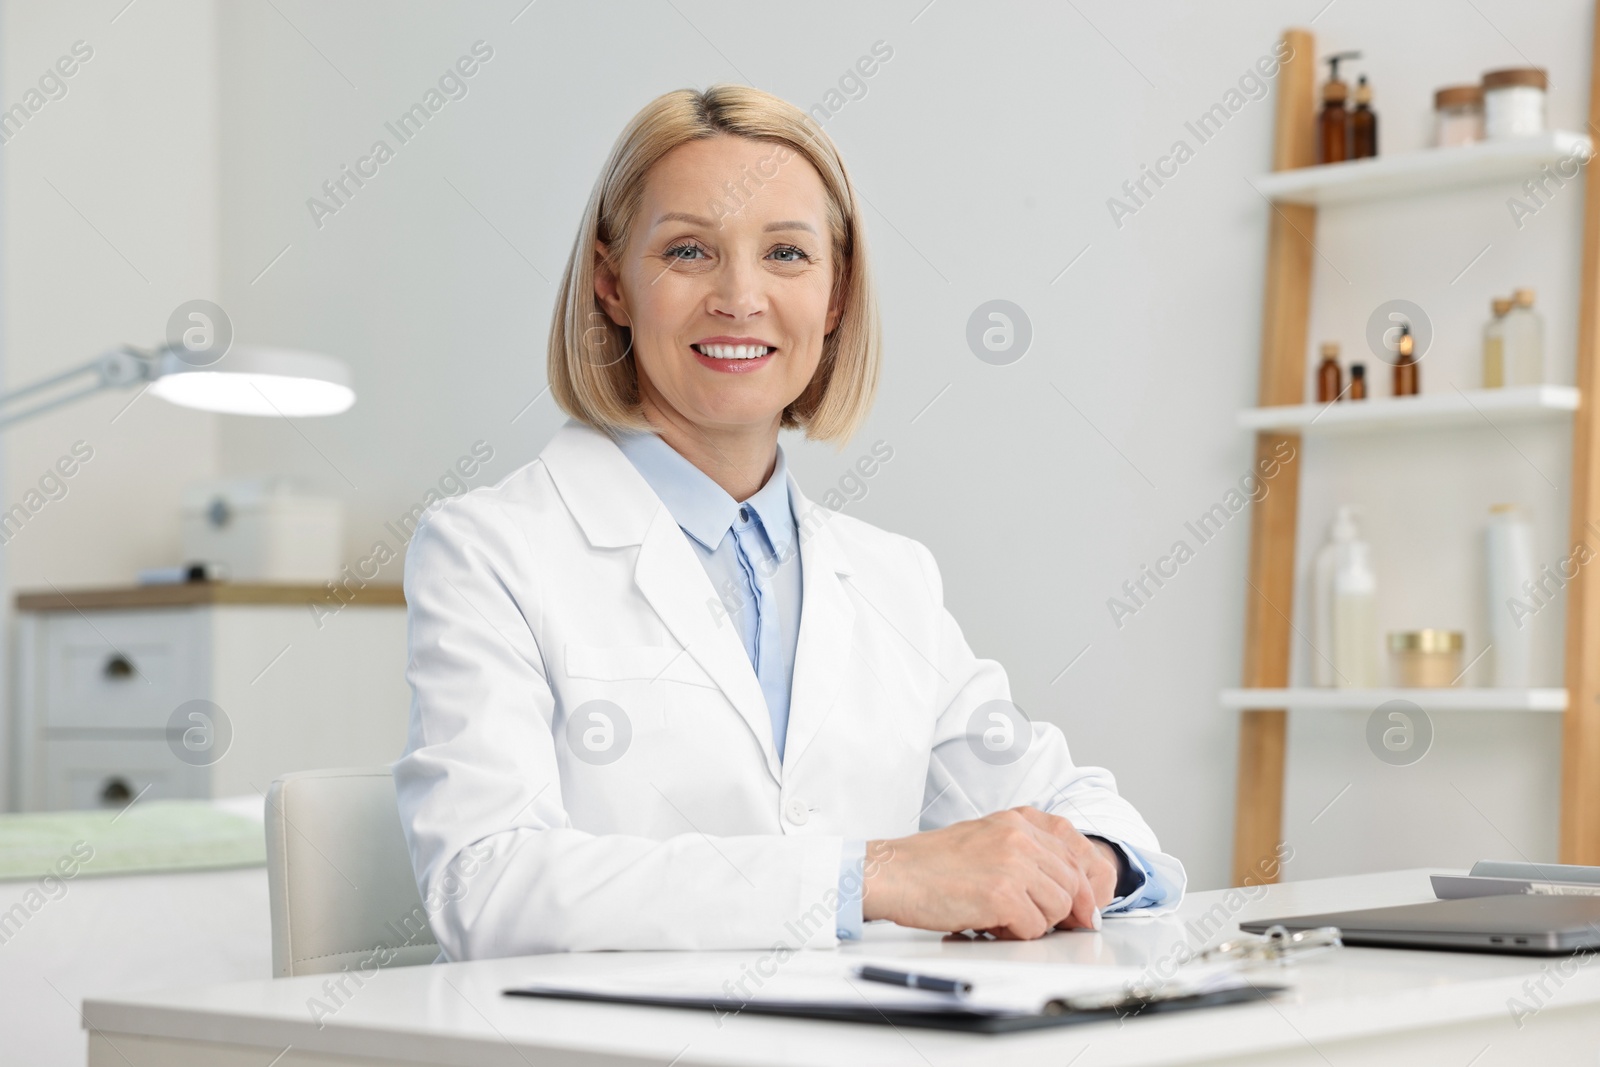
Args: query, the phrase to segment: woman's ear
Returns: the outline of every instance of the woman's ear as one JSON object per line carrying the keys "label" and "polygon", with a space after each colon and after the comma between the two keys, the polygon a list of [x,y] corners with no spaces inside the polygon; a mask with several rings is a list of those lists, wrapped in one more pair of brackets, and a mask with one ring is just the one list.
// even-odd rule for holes
{"label": "woman's ear", "polygon": [[831,334],[836,327],[843,313],[846,293],[846,286],[842,283],[835,286],[828,310],[824,335]]}
{"label": "woman's ear", "polygon": [[610,265],[607,246],[596,238],[595,245],[594,282],[596,295],[614,324],[625,327],[632,325],[622,295],[619,283]]}

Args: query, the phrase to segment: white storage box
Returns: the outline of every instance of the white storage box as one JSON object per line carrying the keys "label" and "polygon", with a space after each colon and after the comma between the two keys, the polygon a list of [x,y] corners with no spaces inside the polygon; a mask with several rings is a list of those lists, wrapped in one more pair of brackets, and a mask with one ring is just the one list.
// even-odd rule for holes
{"label": "white storage box", "polygon": [[337,499],[305,495],[284,480],[244,479],[195,484],[183,491],[181,533],[185,563],[213,563],[221,566],[227,579],[239,582],[291,583],[321,583],[338,577],[343,533],[343,504]]}

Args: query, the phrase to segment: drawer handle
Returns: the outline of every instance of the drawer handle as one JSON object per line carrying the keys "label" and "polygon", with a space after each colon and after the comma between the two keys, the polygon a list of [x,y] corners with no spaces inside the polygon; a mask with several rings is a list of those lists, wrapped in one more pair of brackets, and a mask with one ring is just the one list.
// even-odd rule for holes
{"label": "drawer handle", "polygon": [[130,660],[121,653],[115,653],[108,659],[103,668],[103,672],[106,677],[114,679],[123,679],[131,677],[134,673],[134,667]]}
{"label": "drawer handle", "polygon": [[134,795],[130,785],[124,778],[114,777],[107,780],[100,793],[100,801],[104,805],[126,806]]}

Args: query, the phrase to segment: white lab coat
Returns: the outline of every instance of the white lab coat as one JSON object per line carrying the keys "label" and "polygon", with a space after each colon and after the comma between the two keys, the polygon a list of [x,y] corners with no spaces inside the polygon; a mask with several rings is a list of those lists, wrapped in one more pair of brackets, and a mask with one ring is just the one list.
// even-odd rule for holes
{"label": "white lab coat", "polygon": [[410,616],[408,678],[414,690],[407,752],[394,768],[401,820],[434,933],[449,960],[573,950],[820,947],[833,945],[842,846],[846,839],[894,838],[1025,803],[1064,815],[1080,828],[1137,846],[1180,888],[1185,875],[1103,768],[1074,766],[1059,728],[1036,722],[1025,755],[1009,765],[986,764],[969,745],[969,719],[981,704],[1011,695],[1002,666],[974,655],[943,603],[940,573],[924,545],[811,502],[789,481],[801,538],[803,597],[785,760],[776,759],[767,709],[756,675],[699,559],[664,504],[607,435],[570,420],[536,459],[499,482],[445,501],[426,516],[409,548],[404,581]]}

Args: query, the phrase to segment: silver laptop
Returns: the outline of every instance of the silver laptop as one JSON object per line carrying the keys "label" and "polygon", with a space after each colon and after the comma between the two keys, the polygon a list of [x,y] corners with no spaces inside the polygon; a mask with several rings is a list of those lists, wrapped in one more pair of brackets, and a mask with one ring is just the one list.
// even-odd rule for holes
{"label": "silver laptop", "polygon": [[1550,955],[1565,954],[1600,947],[1600,896],[1516,895],[1440,900],[1400,906],[1241,922],[1241,930],[1260,934],[1275,923],[1293,931],[1324,926],[1338,926],[1345,944],[1405,948],[1447,949],[1514,954]]}

